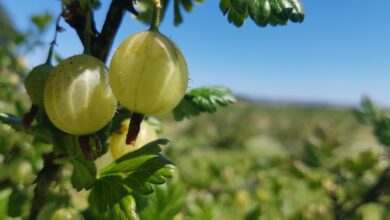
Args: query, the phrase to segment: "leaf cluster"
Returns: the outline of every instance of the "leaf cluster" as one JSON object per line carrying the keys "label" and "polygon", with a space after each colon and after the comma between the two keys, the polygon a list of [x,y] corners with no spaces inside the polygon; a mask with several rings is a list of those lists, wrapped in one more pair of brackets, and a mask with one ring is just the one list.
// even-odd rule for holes
{"label": "leaf cluster", "polygon": [[225,87],[201,87],[192,90],[187,93],[177,107],[173,111],[174,116],[177,121],[183,120],[185,118],[189,118],[198,115],[203,112],[212,113],[216,112],[218,107],[223,107],[227,106],[236,102],[236,100],[231,91],[231,90]]}
{"label": "leaf cluster", "polygon": [[97,180],[92,190],[90,197],[91,206],[96,210],[105,215],[107,219],[116,219],[120,220],[133,219],[137,218],[135,201],[133,197],[133,193],[145,195],[151,194],[154,190],[152,184],[161,184],[165,183],[167,178],[171,178],[175,169],[172,163],[162,155],[160,145],[165,145],[169,141],[162,139],[150,143],[138,150],[127,154],[112,163],[106,167],[100,172]]}
{"label": "leaf cluster", "polygon": [[281,25],[286,25],[290,21],[295,23],[298,22],[303,22],[305,16],[303,7],[300,0],[220,0],[220,9],[224,15],[227,15],[228,21],[238,27],[241,27],[244,23],[248,16],[259,26],[264,27],[268,25],[276,26]]}

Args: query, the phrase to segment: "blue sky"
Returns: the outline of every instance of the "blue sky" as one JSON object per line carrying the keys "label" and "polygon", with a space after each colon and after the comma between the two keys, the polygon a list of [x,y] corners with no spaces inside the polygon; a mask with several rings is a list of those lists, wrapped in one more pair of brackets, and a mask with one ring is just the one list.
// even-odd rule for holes
{"label": "blue sky", "polygon": [[[184,14],[184,23],[178,27],[173,26],[171,12],[163,22],[159,30],[179,44],[187,60],[191,77],[190,88],[206,85],[224,85],[230,87],[235,93],[248,96],[279,100],[310,101],[352,105],[359,103],[362,95],[368,95],[380,103],[390,106],[390,27],[389,0],[360,1],[356,0],[303,0],[306,12],[305,22],[301,24],[290,23],[289,26],[260,28],[248,19],[242,28],[237,28],[227,22],[227,17],[223,17],[218,7],[219,0],[205,0],[204,4],[197,4],[191,14]],[[15,25],[22,30],[28,27],[30,15],[49,10],[56,15],[60,9],[58,1],[50,0],[0,0],[14,18]],[[57,49],[64,57],[83,52],[75,32],[63,22],[67,31],[60,34]],[[148,28],[133,19],[127,14],[115,41],[114,48],[128,35]],[[29,55],[30,67],[44,61],[47,50],[43,48]],[[105,3],[96,15],[98,30],[103,21],[109,3]],[[46,37],[48,43],[50,39],[52,30]]]}

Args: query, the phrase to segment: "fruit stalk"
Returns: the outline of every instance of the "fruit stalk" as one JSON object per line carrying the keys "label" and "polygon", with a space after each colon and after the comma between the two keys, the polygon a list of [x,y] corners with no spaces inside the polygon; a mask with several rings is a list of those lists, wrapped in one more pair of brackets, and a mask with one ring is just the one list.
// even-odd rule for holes
{"label": "fruit stalk", "polygon": [[55,32],[53,38],[53,40],[51,41],[49,50],[48,55],[46,62],[46,64],[52,65],[51,64],[52,57],[53,55],[54,47],[56,44],[57,40],[57,36],[58,32],[60,32],[62,28],[59,25],[60,20],[62,16],[62,13],[60,13],[56,20],[55,26],[56,24]]}
{"label": "fruit stalk", "polygon": [[126,144],[130,145],[134,145],[136,139],[140,130],[140,127],[142,122],[144,118],[144,115],[142,114],[137,113],[133,113],[130,121],[128,133],[127,132]]}
{"label": "fruit stalk", "polygon": [[35,118],[39,109],[39,106],[33,104],[30,109],[30,111],[25,114],[22,120],[23,127],[26,129],[28,129],[30,126],[32,122]]}
{"label": "fruit stalk", "polygon": [[160,22],[161,6],[162,8],[160,0],[154,0],[153,3],[153,13],[152,18],[151,25],[149,30],[152,31],[158,31],[159,29]]}

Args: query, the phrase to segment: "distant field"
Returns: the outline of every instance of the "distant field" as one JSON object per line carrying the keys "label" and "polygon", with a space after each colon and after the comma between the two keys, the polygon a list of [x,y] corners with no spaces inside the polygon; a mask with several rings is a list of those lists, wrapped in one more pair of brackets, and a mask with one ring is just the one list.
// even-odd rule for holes
{"label": "distant field", "polygon": [[[172,116],[161,117],[164,124],[164,131],[163,135],[171,139],[171,145],[165,149],[166,153],[177,164],[184,189],[188,206],[186,215],[191,215],[193,219],[259,219],[251,216],[252,212],[267,210],[260,219],[332,219],[329,208],[329,200],[324,193],[322,185],[330,176],[323,170],[314,171],[314,183],[295,174],[291,167],[295,164],[298,158],[302,157],[304,162],[305,146],[331,146],[332,151],[322,161],[324,167],[333,166],[342,158],[355,156],[364,151],[376,151],[378,145],[372,134],[371,128],[360,123],[354,117],[353,110],[346,108],[263,104],[240,101],[232,107],[224,108],[214,114],[204,114],[199,117],[174,123]],[[314,215],[303,216],[310,207],[314,210]],[[311,184],[319,184],[317,188],[312,188]],[[310,162],[313,158],[309,157],[305,158]]]}

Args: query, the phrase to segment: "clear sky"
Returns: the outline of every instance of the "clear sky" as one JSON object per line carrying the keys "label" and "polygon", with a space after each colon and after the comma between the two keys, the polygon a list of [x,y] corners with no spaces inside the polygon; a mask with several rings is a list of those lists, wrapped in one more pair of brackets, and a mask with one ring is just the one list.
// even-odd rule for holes
{"label": "clear sky", "polygon": [[[390,23],[390,0],[374,0],[370,1],[356,0],[302,0],[307,15],[303,24],[291,23],[287,26],[262,28],[255,26],[251,20],[247,20],[243,27],[237,28],[227,22],[227,17],[223,17],[218,7],[219,0],[205,0],[204,4],[197,4],[191,14],[184,13],[184,23],[178,27],[173,26],[171,8],[159,30],[179,44],[187,60],[191,77],[190,88],[205,85],[224,85],[232,88],[235,93],[255,97],[280,100],[328,102],[339,104],[358,104],[362,95],[368,95],[380,103],[390,106]],[[22,30],[28,28],[30,15],[48,10],[57,15],[60,9],[59,1],[49,0],[0,0],[13,18],[16,26]],[[57,50],[65,57],[82,52],[81,46],[74,31],[63,22],[66,32],[60,34]],[[115,41],[114,48],[128,35],[148,28],[133,19],[127,14]],[[31,66],[45,61],[46,51],[41,50],[29,55]],[[96,15],[98,30],[100,28],[110,1],[102,0],[103,6]],[[53,31],[46,38],[48,43]]]}

